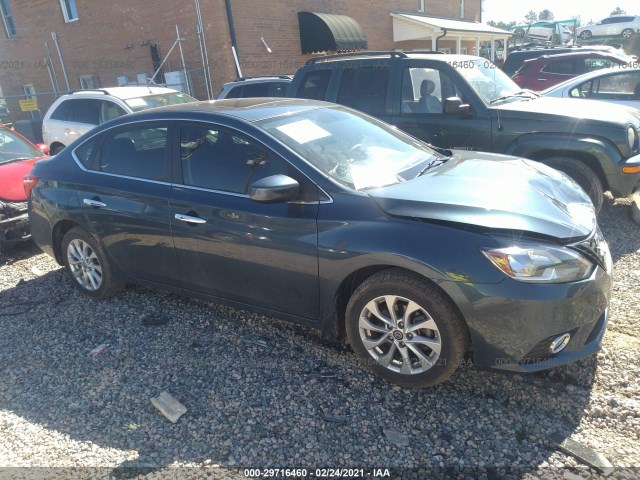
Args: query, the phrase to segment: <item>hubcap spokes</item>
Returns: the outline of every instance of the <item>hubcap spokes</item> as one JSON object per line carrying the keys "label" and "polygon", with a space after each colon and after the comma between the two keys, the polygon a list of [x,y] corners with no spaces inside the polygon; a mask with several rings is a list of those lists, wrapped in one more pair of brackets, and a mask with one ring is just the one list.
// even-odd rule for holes
{"label": "hubcap spokes", "polygon": [[434,366],[441,352],[441,339],[439,330],[435,322],[425,309],[416,303],[403,297],[392,295],[384,295],[376,298],[367,303],[360,314],[359,323],[359,332],[361,340],[369,353],[377,363],[394,372],[409,375],[422,373]]}
{"label": "hubcap spokes", "polygon": [[92,291],[98,290],[102,283],[102,268],[95,252],[88,243],[76,238],[70,242],[67,249],[67,254],[68,262],[72,275],[81,286],[86,289]]}

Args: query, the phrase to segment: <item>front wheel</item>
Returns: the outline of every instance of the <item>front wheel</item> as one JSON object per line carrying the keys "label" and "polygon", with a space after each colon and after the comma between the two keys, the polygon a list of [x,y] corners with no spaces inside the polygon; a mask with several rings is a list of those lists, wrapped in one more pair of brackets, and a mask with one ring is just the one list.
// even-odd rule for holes
{"label": "front wheel", "polygon": [[429,387],[445,381],[455,371],[462,360],[468,341],[468,334],[465,324],[450,300],[434,286],[414,276],[399,270],[387,270],[378,273],[366,280],[353,294],[348,303],[346,313],[346,329],[348,340],[364,365],[373,372],[383,378],[399,385],[411,387]]}
{"label": "front wheel", "polygon": [[567,157],[552,157],[542,162],[566,174],[570,177],[587,193],[593,204],[597,215],[603,204],[603,186],[597,174],[588,166],[582,162],[576,159]]}
{"label": "front wheel", "polygon": [[96,240],[83,229],[76,227],[68,231],[62,240],[62,248],[64,264],[74,286],[87,296],[98,299],[110,297],[125,287],[126,282],[115,273],[106,255]]}
{"label": "front wheel", "polygon": [[520,38],[524,37],[525,32],[524,29],[520,28],[518,28],[514,30],[514,36],[518,38]]}
{"label": "front wheel", "polygon": [[581,32],[579,36],[580,36],[581,39],[588,39],[592,37],[592,32],[588,30],[584,30],[586,31]]}

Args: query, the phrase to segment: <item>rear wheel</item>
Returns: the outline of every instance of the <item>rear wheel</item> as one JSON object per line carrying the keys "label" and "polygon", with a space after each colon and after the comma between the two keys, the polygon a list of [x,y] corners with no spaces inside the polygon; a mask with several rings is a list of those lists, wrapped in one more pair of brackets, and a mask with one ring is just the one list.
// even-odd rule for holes
{"label": "rear wheel", "polygon": [[582,162],[576,159],[567,157],[553,157],[544,160],[543,163],[563,172],[573,179],[588,195],[594,206],[596,213],[599,212],[603,204],[603,186],[597,174],[588,166]]}
{"label": "rear wheel", "polygon": [[59,144],[54,144],[54,146],[52,146],[51,153],[53,155],[55,155],[61,152],[65,147],[65,145]]}
{"label": "rear wheel", "polygon": [[626,29],[621,32],[621,36],[626,39],[631,37],[632,33],[633,35],[633,30],[631,29]]}
{"label": "rear wheel", "polygon": [[74,286],[86,295],[98,299],[106,298],[114,295],[125,287],[126,282],[115,273],[106,255],[96,240],[89,233],[78,227],[74,227],[65,234],[62,242],[63,262]]}
{"label": "rear wheel", "polygon": [[580,36],[581,39],[588,39],[592,37],[592,32],[588,30],[584,30],[586,31],[582,31],[579,36]]}
{"label": "rear wheel", "polygon": [[364,282],[354,293],[348,303],[346,313],[346,328],[348,340],[364,365],[373,372],[383,378],[399,385],[411,387],[428,387],[445,381],[456,369],[462,360],[468,341],[468,333],[463,321],[450,300],[434,286],[414,276],[398,270],[387,270],[374,275]]}
{"label": "rear wheel", "polygon": [[521,38],[523,37],[525,33],[524,29],[520,28],[518,28],[514,30],[514,36],[519,37],[517,38]]}

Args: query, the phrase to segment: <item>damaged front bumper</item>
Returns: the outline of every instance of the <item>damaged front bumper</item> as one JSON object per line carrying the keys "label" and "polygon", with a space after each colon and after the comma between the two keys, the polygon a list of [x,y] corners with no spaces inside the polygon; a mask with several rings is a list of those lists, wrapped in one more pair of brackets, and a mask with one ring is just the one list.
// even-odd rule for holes
{"label": "damaged front bumper", "polygon": [[10,202],[0,201],[0,243],[5,244],[10,244],[30,239],[29,221],[28,214],[28,206],[27,202]]}

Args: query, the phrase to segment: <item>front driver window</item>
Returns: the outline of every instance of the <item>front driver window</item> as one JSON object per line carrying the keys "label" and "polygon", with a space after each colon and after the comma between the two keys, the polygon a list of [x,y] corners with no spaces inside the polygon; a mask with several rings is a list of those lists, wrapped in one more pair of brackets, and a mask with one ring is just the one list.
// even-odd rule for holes
{"label": "front driver window", "polygon": [[425,68],[407,68],[403,71],[402,82],[402,97],[401,114],[439,114],[443,113],[443,107],[444,99],[460,95],[454,84],[449,76],[437,69]]}

